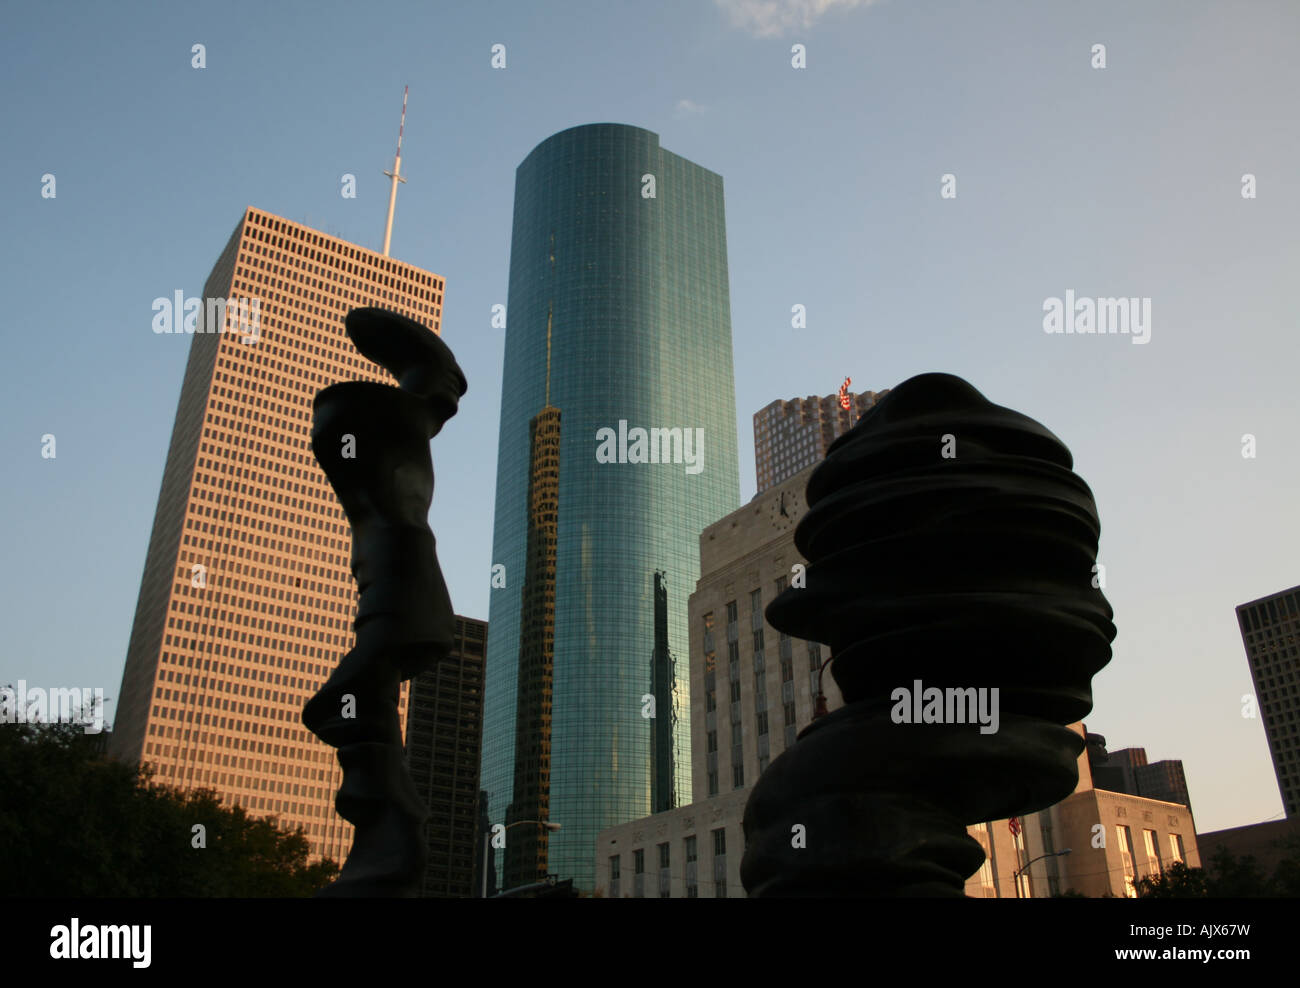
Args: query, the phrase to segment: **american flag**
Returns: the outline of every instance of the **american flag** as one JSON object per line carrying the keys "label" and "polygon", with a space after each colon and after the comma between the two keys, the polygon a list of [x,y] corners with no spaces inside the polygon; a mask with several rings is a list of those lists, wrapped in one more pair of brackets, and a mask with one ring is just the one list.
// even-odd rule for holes
{"label": "american flag", "polygon": [[851,381],[851,377],[846,377],[839,390],[839,402],[843,410],[850,409],[852,400],[847,391]]}

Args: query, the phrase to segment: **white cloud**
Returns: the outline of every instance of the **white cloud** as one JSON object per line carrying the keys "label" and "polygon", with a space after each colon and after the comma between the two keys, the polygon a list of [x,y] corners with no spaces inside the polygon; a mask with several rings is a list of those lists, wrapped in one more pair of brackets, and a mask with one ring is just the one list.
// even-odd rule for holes
{"label": "white cloud", "polygon": [[694,115],[704,113],[707,108],[703,105],[699,104],[689,98],[678,100],[675,108],[678,116]]}
{"label": "white cloud", "polygon": [[795,28],[808,29],[827,12],[833,10],[845,10],[872,5],[877,0],[715,0],[716,5],[728,13],[734,26],[745,30],[758,37],[778,37]]}

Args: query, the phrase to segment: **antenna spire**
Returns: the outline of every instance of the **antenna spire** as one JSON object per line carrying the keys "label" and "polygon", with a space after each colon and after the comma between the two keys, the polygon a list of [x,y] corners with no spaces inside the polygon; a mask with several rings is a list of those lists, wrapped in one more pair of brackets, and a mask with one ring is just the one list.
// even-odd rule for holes
{"label": "antenna spire", "polygon": [[401,118],[395,161],[392,172],[384,171],[384,175],[392,179],[383,244],[383,256],[389,256],[396,197],[398,183],[405,183],[406,179],[400,176],[402,139],[409,86],[404,88]]}

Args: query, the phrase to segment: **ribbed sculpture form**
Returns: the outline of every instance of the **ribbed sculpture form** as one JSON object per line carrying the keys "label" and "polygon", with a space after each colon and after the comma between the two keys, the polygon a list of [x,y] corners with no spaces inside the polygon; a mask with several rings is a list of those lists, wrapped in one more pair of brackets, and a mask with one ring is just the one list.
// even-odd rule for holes
{"label": "ribbed sculpture form", "polygon": [[[1092,491],[1075,473],[1069,450],[1042,425],[1015,411],[992,404],[962,378],[926,373],[897,386],[832,447],[807,484],[808,513],[796,529],[795,544],[808,563],[805,587],[788,589],[767,607],[768,623],[790,635],[828,644],[845,707],[814,721],[759,779],[746,806],[742,880],[750,895],[962,896],[964,881],[983,863],[983,850],[966,832],[966,825],[1026,814],[1054,804],[1074,791],[1083,739],[1065,727],[1091,710],[1091,678],[1109,661],[1115,632],[1110,608],[1093,576],[1100,528]],[[978,723],[898,723],[896,691],[920,686],[984,690],[1000,704],[994,732]]]}
{"label": "ribbed sculpture form", "polygon": [[352,571],[358,583],[359,603],[355,621],[356,643],[321,689],[304,707],[303,724],[337,749],[344,776],[335,807],[356,829],[353,846],[338,879],[319,894],[331,896],[416,896],[427,854],[420,830],[428,815],[404,763],[398,704],[401,681],[430,669],[452,652],[455,616],[435,554],[435,541],[427,522],[434,482],[429,442],[456,411],[467,384],[449,348],[431,330],[408,318],[379,308],[353,309],[346,318],[347,333],[362,354],[391,371],[400,387],[364,382],[344,382],[319,391],[313,405],[312,450],[339,498],[352,530]]}

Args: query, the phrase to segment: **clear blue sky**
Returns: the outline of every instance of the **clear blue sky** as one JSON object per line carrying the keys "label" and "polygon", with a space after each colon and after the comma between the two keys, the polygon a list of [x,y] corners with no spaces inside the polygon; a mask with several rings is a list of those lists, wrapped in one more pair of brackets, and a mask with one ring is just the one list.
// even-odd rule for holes
{"label": "clear blue sky", "polygon": [[[925,370],[960,374],[994,400],[1036,417],[1068,443],[1099,504],[1107,588],[1119,630],[1113,663],[1096,678],[1091,730],[1185,764],[1201,831],[1272,819],[1282,811],[1260,721],[1240,715],[1251,684],[1233,606],[1300,583],[1296,385],[1300,135],[1300,7],[1293,3],[1099,2],[1089,4],[672,0],[652,4],[604,3],[154,3],[10,5],[1,42],[0,283],[4,290],[4,387],[0,391],[5,632],[0,681],[117,690],[189,340],[151,332],[151,300],[181,290],[196,296],[246,204],[379,248],[403,84],[411,88],[393,254],[447,278],[444,334],[471,381],[460,414],[434,443],[439,482],[431,519],[457,611],[486,618],[503,334],[490,326],[492,304],[506,301],[514,168],[538,142],[569,125],[618,121],[658,131],[665,147],[723,175],[726,191],[743,497],[753,495],[752,413],[773,399],[833,392],[847,373],[857,389],[883,389]],[[1080,295],[1152,298],[1152,338],[1045,335],[1042,303],[1071,289]],[[342,174],[358,176],[358,198],[339,196]],[[939,197],[942,174],[956,175],[957,199]],[[1241,175],[1256,174],[1258,198],[1241,198]],[[57,459],[41,459],[41,435],[57,436]],[[793,43],[807,45],[807,69],[790,67]],[[1242,434],[1257,436],[1258,458],[1241,457]],[[807,328],[791,329],[792,305],[807,306]],[[506,44],[506,69],[490,67],[493,44]],[[57,198],[41,198],[42,174],[55,174]],[[191,68],[193,44],[206,45],[206,69]],[[1095,43],[1106,45],[1106,68],[1090,67]]]}

